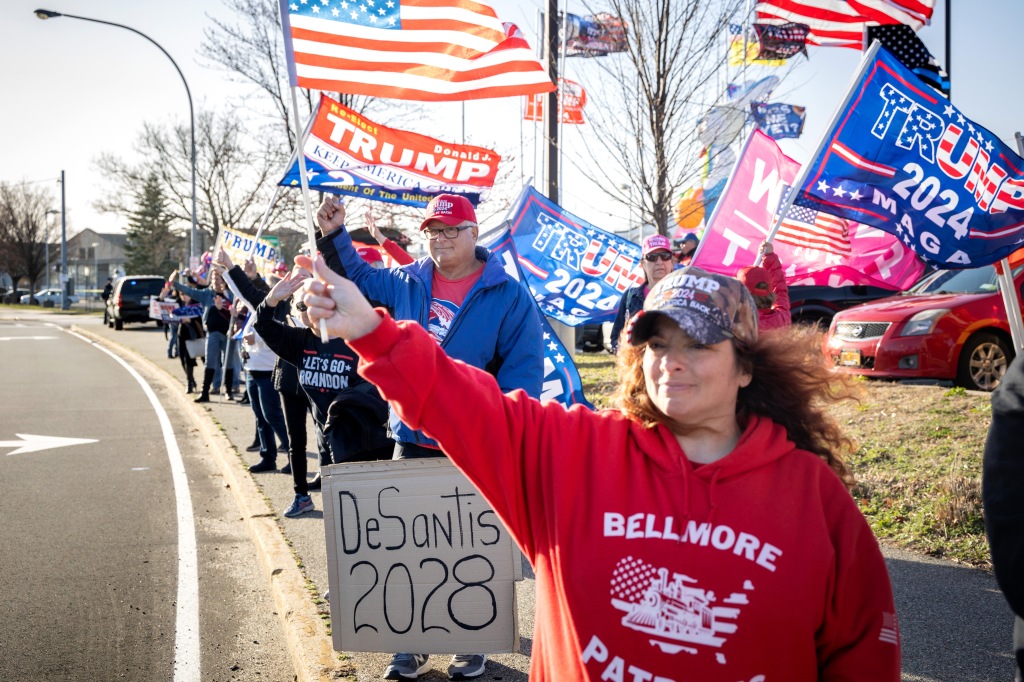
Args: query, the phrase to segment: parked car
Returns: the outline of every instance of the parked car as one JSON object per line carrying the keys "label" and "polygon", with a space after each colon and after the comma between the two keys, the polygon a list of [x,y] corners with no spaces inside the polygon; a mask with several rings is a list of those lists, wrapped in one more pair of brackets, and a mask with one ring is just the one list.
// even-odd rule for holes
{"label": "parked car", "polygon": [[26,290],[16,289],[11,290],[0,286],[0,302],[7,304],[11,304],[18,303],[23,295],[28,293]]}
{"label": "parked car", "polygon": [[[143,323],[153,321],[149,314],[149,304],[152,297],[158,297],[166,282],[165,278],[160,276],[125,276],[114,280],[112,293],[106,302],[104,313],[104,323],[118,330],[122,330],[125,323]],[[157,326],[161,324],[160,320],[155,320]]]}
{"label": "parked car", "polygon": [[[60,305],[61,301],[61,290],[58,288],[49,288],[38,291],[33,295],[24,294],[20,298],[20,303],[27,304],[34,302],[39,305],[44,305],[48,303],[52,305]],[[80,299],[77,295],[69,294],[67,298],[69,304],[78,303]]]}
{"label": "parked car", "polygon": [[[834,314],[858,304],[876,300],[894,294],[892,290],[876,287],[859,285],[835,287],[811,285],[789,286],[792,319],[795,324],[817,324],[823,329],[828,327]],[[597,352],[611,349],[609,336],[612,323],[583,325],[576,327],[576,342],[577,350],[583,352]]]}
{"label": "parked car", "polygon": [[815,285],[796,285],[788,287],[790,298],[791,313],[794,324],[817,324],[823,329],[827,328],[835,314],[854,306],[893,295],[893,290],[870,286],[856,285],[834,287]]}
{"label": "parked car", "polygon": [[[993,265],[965,270],[946,270],[929,273],[905,293],[851,308],[836,314],[822,344],[823,351],[839,370],[864,376],[891,379],[922,379],[947,380],[970,389],[990,391],[996,388],[1015,353],[1002,297],[1000,283]],[[1019,302],[1024,281],[1024,265],[1013,270],[1015,293]]]}

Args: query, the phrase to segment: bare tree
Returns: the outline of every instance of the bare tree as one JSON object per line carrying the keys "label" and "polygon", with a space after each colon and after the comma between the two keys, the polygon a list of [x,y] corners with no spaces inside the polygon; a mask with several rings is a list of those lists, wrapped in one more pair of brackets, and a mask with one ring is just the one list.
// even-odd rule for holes
{"label": "bare tree", "polygon": [[[197,178],[197,226],[211,242],[222,227],[254,230],[262,218],[286,161],[268,135],[249,132],[239,117],[229,113],[220,116],[201,111],[196,120]],[[146,122],[134,148],[142,161],[132,166],[111,155],[103,155],[97,162],[99,169],[112,183],[112,189],[106,198],[95,205],[99,210],[129,216],[135,208],[131,201],[136,188],[144,185],[149,175],[155,172],[168,199],[167,215],[179,224],[178,231],[182,233],[191,226],[191,189],[190,128],[185,124],[168,128]],[[287,192],[282,192],[272,211],[271,221],[290,214],[289,209],[294,200]]]}
{"label": "bare tree", "polygon": [[45,270],[45,251],[49,233],[47,222],[47,211],[53,204],[54,199],[49,190],[37,188],[27,183],[8,184],[0,182],[0,270],[6,270],[10,275],[15,289],[19,280],[24,279],[29,281],[29,291],[33,293],[37,290],[37,283]]}
{"label": "bare tree", "polygon": [[643,223],[653,223],[661,234],[667,235],[672,224],[672,203],[681,188],[692,182],[697,174],[695,161],[702,146],[696,138],[696,121],[719,96],[714,86],[726,60],[721,40],[730,20],[742,4],[742,0],[710,0],[706,2],[680,2],[676,0],[609,0],[602,9],[621,18],[625,25],[626,52],[572,63],[592,77],[583,79],[591,100],[602,104],[586,109],[593,143],[577,158],[568,157],[584,174],[618,200],[637,210]]}

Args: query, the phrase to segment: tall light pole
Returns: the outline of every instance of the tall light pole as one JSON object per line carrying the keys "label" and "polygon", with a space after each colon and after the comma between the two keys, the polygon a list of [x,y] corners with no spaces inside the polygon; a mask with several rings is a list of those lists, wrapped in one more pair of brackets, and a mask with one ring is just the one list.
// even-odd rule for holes
{"label": "tall light pole", "polygon": [[190,112],[191,140],[191,176],[192,220],[190,238],[190,254],[193,259],[197,256],[196,238],[197,234],[196,189],[196,156],[195,133],[195,120],[193,104],[188,84],[182,72],[175,61],[161,45],[144,33],[128,26],[112,22],[42,9],[38,9],[33,12],[41,20],[59,17],[65,17],[122,28],[132,32],[146,39],[154,45],[169,59],[181,78],[184,85],[188,99]]}
{"label": "tall light pole", "polygon": [[45,288],[49,290],[51,283],[51,270],[50,265],[49,246],[52,228],[49,218],[50,215],[55,215],[60,214],[60,211],[53,209],[48,209],[44,217],[46,225],[45,257],[46,263],[46,284]]}
{"label": "tall light pole", "polygon": [[61,186],[61,270],[59,279],[61,283],[61,310],[68,310],[70,305],[67,294],[68,285],[67,264],[66,231],[66,215],[65,192],[65,171],[61,170],[60,182]]}
{"label": "tall light pole", "polygon": [[94,293],[94,297],[98,299],[98,248],[100,244],[97,242],[91,244],[94,258],[93,261],[93,280],[94,285],[93,289]]}

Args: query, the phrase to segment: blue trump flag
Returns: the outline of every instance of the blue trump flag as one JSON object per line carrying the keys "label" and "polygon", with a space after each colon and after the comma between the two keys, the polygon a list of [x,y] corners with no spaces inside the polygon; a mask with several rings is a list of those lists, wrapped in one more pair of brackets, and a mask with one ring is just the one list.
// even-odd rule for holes
{"label": "blue trump flag", "polygon": [[598,228],[567,212],[532,188],[527,188],[512,213],[510,229],[517,253],[518,263],[525,273],[525,280],[544,314],[570,326],[612,321],[621,296],[629,287],[643,283],[645,277],[641,264],[640,247],[634,243]]}
{"label": "blue trump flag", "polygon": [[812,160],[805,166],[793,203],[853,221],[864,223],[895,235],[930,264],[942,269],[966,269],[994,263],[1024,245],[1024,161],[994,134],[966,117],[955,107],[936,93],[876,42],[866,54],[859,75]]}
{"label": "blue trump flag", "polygon": [[802,134],[805,118],[805,107],[779,103],[763,103],[755,102],[750,105],[753,118],[758,128],[774,139],[798,138]]}
{"label": "blue trump flag", "polygon": [[[544,346],[544,380],[540,400],[555,400],[569,407],[578,404],[594,409],[593,405],[584,397],[581,379],[570,353],[568,353],[544,315],[541,315],[542,331]],[[525,275],[520,265],[512,236],[507,227],[488,240],[486,245],[499,259],[503,264],[507,273],[526,287]]]}

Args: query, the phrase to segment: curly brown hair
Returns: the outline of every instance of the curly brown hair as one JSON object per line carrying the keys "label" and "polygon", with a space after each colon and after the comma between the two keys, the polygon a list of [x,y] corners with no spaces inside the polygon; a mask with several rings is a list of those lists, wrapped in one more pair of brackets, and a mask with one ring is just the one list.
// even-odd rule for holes
{"label": "curly brown hair", "polygon": [[[853,444],[826,410],[827,406],[842,400],[860,398],[860,392],[849,378],[828,368],[820,349],[820,337],[814,328],[795,326],[760,334],[756,343],[750,345],[732,340],[739,368],[752,376],[751,384],[739,390],[737,401],[737,418],[741,425],[745,422],[744,415],[754,414],[769,418],[783,426],[797,447],[820,456],[850,489],[856,484],[844,456],[853,451]],[[612,398],[622,411],[649,427],[662,423],[672,427],[673,421],[656,407],[647,392],[642,363],[645,346],[632,347],[628,342],[620,345],[616,360],[619,386]]]}

